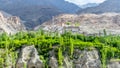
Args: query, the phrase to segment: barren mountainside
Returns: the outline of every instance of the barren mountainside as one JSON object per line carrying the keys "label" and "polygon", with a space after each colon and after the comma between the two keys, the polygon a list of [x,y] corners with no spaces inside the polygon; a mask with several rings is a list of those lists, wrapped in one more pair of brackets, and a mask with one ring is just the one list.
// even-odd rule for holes
{"label": "barren mountainside", "polygon": [[54,16],[55,16],[62,13],[73,13],[77,12],[80,8],[76,5],[68,2],[64,0],[0,0],[0,9],[6,12],[16,16],[19,16],[22,20],[26,21],[25,25],[27,26],[25,27],[32,28],[40,24],[41,24],[46,21],[51,19],[53,15]]}
{"label": "barren mountainside", "polygon": [[20,31],[24,31],[25,29],[24,25],[20,22],[22,22],[19,17],[15,16],[12,16],[2,11],[0,11],[0,32],[5,32],[9,34],[13,34]]}
{"label": "barren mountainside", "polygon": [[104,13],[102,14],[83,14],[79,15],[65,14],[54,17],[55,18],[51,20],[44,23],[43,25],[51,27],[49,26],[51,26],[55,25],[64,27],[64,26],[68,25],[69,22],[69,25],[74,26],[78,26],[80,27],[80,31],[83,32],[87,33],[88,34],[103,32],[103,31],[105,28],[108,33],[114,33],[112,34],[117,33],[117,34],[119,33],[120,35],[120,14],[118,13]]}

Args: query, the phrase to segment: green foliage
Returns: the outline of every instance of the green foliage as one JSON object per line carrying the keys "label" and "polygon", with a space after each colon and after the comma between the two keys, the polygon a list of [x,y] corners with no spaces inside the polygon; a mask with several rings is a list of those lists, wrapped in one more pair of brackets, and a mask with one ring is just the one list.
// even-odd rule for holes
{"label": "green foliage", "polygon": [[74,50],[74,46],[71,38],[70,41],[70,57],[72,58]]}
{"label": "green foliage", "polygon": [[66,22],[67,25],[70,25],[72,23],[70,22]]}
{"label": "green foliage", "polygon": [[103,47],[100,51],[101,51],[101,56],[102,64],[102,68],[106,68],[107,55],[107,49]]}
{"label": "green foliage", "polygon": [[62,49],[60,47],[58,50],[58,62],[60,66],[63,64],[63,60]]}
{"label": "green foliage", "polygon": [[24,64],[24,68],[27,68],[27,64],[25,62]]}
{"label": "green foliage", "polygon": [[[37,49],[39,54],[40,54],[40,57],[44,62],[46,68],[48,67],[47,64],[48,59],[49,55],[49,51],[52,51],[50,50],[55,49],[57,53],[58,62],[60,66],[63,64],[63,60],[64,56],[62,55],[64,55],[66,51],[70,53],[69,54],[71,58],[72,59],[75,47],[76,48],[82,50],[86,48],[96,48],[99,50],[101,56],[102,66],[104,68],[106,68],[106,64],[107,60],[111,59],[112,58],[116,58],[120,59],[120,36],[118,35],[114,36],[110,35],[107,35],[105,29],[104,32],[104,36],[87,36],[80,34],[73,34],[70,32],[65,32],[64,34],[52,33],[45,32],[42,30],[38,30],[40,31],[32,32],[34,31],[24,32],[20,32],[14,35],[7,35],[6,33],[0,34],[0,49],[6,50],[2,53],[1,51],[0,54],[0,66],[4,65],[6,61],[6,59],[5,58],[9,56],[7,55],[11,55],[13,58],[12,57],[12,61],[15,65],[15,60],[17,57],[17,53],[15,51],[19,48],[20,48],[24,45],[35,45],[36,49]],[[92,49],[88,49],[90,50]]]}
{"label": "green foliage", "polygon": [[4,58],[0,58],[0,68],[3,68]]}

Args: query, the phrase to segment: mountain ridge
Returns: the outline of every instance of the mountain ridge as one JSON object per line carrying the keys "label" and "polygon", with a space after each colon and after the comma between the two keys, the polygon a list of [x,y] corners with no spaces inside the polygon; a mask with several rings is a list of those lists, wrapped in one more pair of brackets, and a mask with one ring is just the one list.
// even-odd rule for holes
{"label": "mountain ridge", "polygon": [[78,11],[77,14],[88,13],[95,13],[96,14],[110,12],[114,12],[119,13],[120,11],[120,7],[119,9],[120,5],[118,4],[120,4],[120,0],[107,0],[97,6],[96,7],[92,7],[81,10]]}
{"label": "mountain ridge", "polygon": [[90,3],[80,6],[81,8],[86,9],[84,8],[95,7],[99,5],[100,4],[94,3]]}
{"label": "mountain ridge", "polygon": [[26,31],[26,29],[19,17],[15,16],[13,16],[5,12],[1,11],[0,12],[0,31],[1,33],[6,32],[8,34],[14,34],[20,31]]}
{"label": "mountain ridge", "polygon": [[60,0],[53,0],[55,1],[51,0],[0,0],[0,9],[4,11],[13,15],[18,16],[23,20],[27,22],[25,24],[27,28],[28,26],[28,30],[29,28],[33,28],[38,25],[39,25],[48,20],[52,19],[52,16],[54,16],[58,15],[62,13],[74,13],[76,12],[81,8],[76,5],[72,3],[66,2],[68,1]]}

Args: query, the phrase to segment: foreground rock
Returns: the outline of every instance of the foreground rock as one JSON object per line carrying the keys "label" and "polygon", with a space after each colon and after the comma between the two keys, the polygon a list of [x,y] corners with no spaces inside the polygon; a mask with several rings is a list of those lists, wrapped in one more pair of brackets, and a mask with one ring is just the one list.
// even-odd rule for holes
{"label": "foreground rock", "polygon": [[23,46],[19,55],[19,57],[16,64],[16,68],[24,68],[26,66],[28,68],[42,68],[43,67],[43,63],[42,62],[39,58],[38,53],[35,47],[33,46],[24,46],[24,48]]}
{"label": "foreground rock", "polygon": [[107,67],[110,68],[120,68],[120,60],[114,59],[112,59],[109,63]]}
{"label": "foreground rock", "polygon": [[[101,68],[101,63],[99,55],[97,50],[95,49],[91,51],[87,50],[84,50],[82,51],[78,49],[77,48],[74,52],[73,58],[71,59],[70,60],[70,56],[66,55],[68,54],[62,56],[64,56],[63,63],[64,64],[60,67],[65,68]],[[51,51],[50,54],[51,57],[50,58],[49,64],[50,68],[59,68],[58,64],[57,59],[55,56],[55,52],[53,51]]]}
{"label": "foreground rock", "polygon": [[[99,53],[98,50],[97,50],[94,48],[90,50],[88,49],[83,50],[77,49],[74,50],[73,57],[71,58],[68,54],[68,52],[64,52],[62,61],[62,65],[59,65],[58,59],[57,56],[58,53],[53,49],[52,51],[49,51],[49,57],[47,58],[48,60],[47,59],[46,64],[48,64],[48,67],[51,68],[102,68],[102,66]],[[23,46],[21,49],[19,56],[16,63],[16,67],[14,68],[26,68],[24,67],[29,68],[45,68],[44,66],[44,62],[41,60],[40,59],[37,51],[35,47],[33,46]],[[115,59],[111,61],[106,65],[107,67],[108,68],[120,68],[120,60]],[[10,66],[6,68],[10,68],[13,66]],[[9,57],[8,59],[10,59]]]}
{"label": "foreground rock", "polygon": [[74,55],[74,62],[73,60],[75,67],[76,68],[101,68],[101,63],[99,55],[97,50],[88,51],[88,50],[81,51],[79,50],[75,50]]}

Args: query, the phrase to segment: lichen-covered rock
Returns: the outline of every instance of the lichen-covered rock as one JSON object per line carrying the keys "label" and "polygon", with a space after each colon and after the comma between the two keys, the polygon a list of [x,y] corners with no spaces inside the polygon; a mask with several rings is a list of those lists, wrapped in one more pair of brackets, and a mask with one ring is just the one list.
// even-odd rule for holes
{"label": "lichen-covered rock", "polygon": [[52,68],[58,68],[58,62],[56,58],[52,56],[53,57],[50,57],[49,63],[49,67]]}
{"label": "lichen-covered rock", "polygon": [[54,55],[56,54],[53,49],[53,51],[50,51],[50,57],[51,55],[49,62],[48,60],[50,68],[60,68],[58,67],[65,68],[101,68],[101,63],[99,55],[97,50],[93,48],[93,50],[89,50],[85,49],[86,50],[75,49],[74,52],[72,59],[68,54],[68,52],[64,53],[63,55],[64,59],[63,57],[63,63],[60,67],[58,64],[58,61],[56,56]]}
{"label": "lichen-covered rock", "polygon": [[74,61],[73,59],[74,68],[101,68],[101,63],[98,53],[97,49],[96,51],[95,49],[90,51],[86,50],[81,51],[77,49],[76,49],[74,53]]}
{"label": "lichen-covered rock", "polygon": [[50,68],[58,68],[59,67],[58,62],[58,61],[55,55],[56,53],[54,50],[54,49],[51,51],[49,51],[49,59],[48,63]]}
{"label": "lichen-covered rock", "polygon": [[63,68],[73,68],[73,64],[71,58],[70,60],[69,56],[65,57],[64,56],[63,63]]}
{"label": "lichen-covered rock", "polygon": [[16,64],[16,68],[24,68],[25,64],[27,68],[43,68],[43,64],[41,60],[39,58],[38,53],[35,47],[33,46],[23,46],[19,55],[19,56],[18,60]]}
{"label": "lichen-covered rock", "polygon": [[59,66],[58,63],[57,59],[55,57],[51,57],[49,63],[49,67],[52,68],[73,68],[72,60],[69,59],[69,55],[68,57],[64,57],[63,61],[63,65]]}
{"label": "lichen-covered rock", "polygon": [[107,68],[120,68],[120,59],[119,61],[114,59],[114,60],[109,62],[107,66]]}

